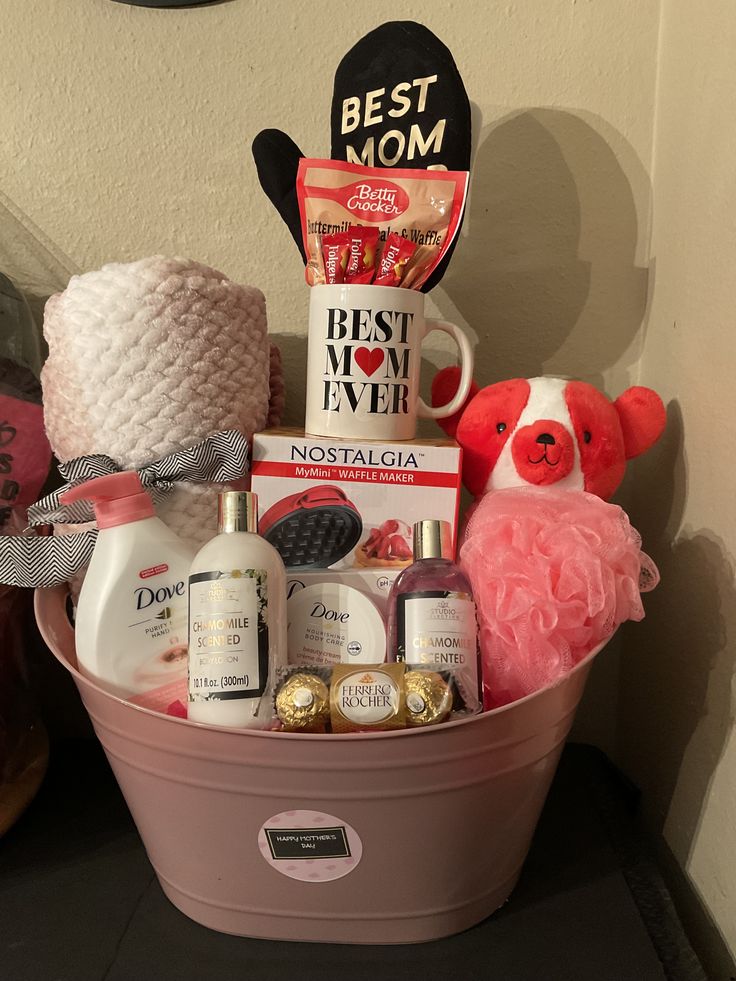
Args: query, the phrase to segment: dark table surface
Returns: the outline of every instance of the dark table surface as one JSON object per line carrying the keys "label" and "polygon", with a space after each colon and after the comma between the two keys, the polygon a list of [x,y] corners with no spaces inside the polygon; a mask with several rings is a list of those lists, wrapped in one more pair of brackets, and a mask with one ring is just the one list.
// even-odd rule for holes
{"label": "dark table surface", "polygon": [[633,817],[636,795],[601,752],[586,746],[567,746],[520,882],[508,903],[490,919],[458,936],[427,944],[386,947],[319,945],[252,940],[218,934],[189,920],[169,903],[158,885],[125,804],[98,745],[90,739],[59,742],[53,747],[49,773],[33,805],[0,843],[0,980],[7,981],[280,981],[363,981],[440,981],[492,978],[513,981],[700,981],[706,978],[680,927],[668,893]]}

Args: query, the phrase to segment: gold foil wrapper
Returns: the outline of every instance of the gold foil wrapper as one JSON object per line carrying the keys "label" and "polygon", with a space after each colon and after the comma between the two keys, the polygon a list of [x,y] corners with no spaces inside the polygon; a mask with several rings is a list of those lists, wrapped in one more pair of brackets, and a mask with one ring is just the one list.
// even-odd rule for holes
{"label": "gold foil wrapper", "polygon": [[364,664],[335,666],[332,670],[330,690],[330,715],[333,733],[381,731],[406,727],[405,699],[403,681],[406,666],[402,663],[384,663],[373,666]]}
{"label": "gold foil wrapper", "polygon": [[277,715],[285,731],[306,732],[325,732],[329,716],[329,691],[327,685],[317,676],[304,671],[293,674],[281,685],[276,694],[275,702]]}
{"label": "gold foil wrapper", "polygon": [[406,705],[406,724],[410,727],[423,726],[443,722],[448,718],[452,709],[453,696],[450,686],[438,673],[429,671],[407,671],[404,678]]}

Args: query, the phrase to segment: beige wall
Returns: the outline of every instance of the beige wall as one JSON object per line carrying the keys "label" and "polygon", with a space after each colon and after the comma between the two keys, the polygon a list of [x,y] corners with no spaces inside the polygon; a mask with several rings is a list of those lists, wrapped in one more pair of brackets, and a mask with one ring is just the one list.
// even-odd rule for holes
{"label": "beige wall", "polygon": [[[272,325],[286,354],[292,423],[302,412],[306,289],[296,248],[256,182],[248,141],[264,126],[284,127],[308,154],[326,155],[332,74],[342,53],[369,28],[397,16],[426,22],[453,50],[475,107],[477,153],[465,230],[444,283],[431,296],[433,309],[462,324],[476,342],[480,381],[545,372],[579,375],[616,394],[641,377],[671,401],[669,434],[659,450],[633,464],[624,497],[663,573],[662,587],[647,600],[649,619],[627,633],[618,719],[619,757],[645,790],[645,804],[735,947],[733,855],[736,849],[736,744],[731,740],[734,595],[732,560],[736,530],[728,468],[735,427],[728,403],[732,382],[733,135],[728,109],[736,82],[733,58],[736,11],[727,0],[698,5],[687,0],[665,0],[661,39],[659,0],[479,0],[360,4],[322,3],[240,0],[200,9],[155,11],[99,0],[4,0],[0,28],[0,267],[42,290],[61,287],[70,272],[156,252],[188,254],[264,289]],[[576,731],[615,753],[619,657],[610,650],[598,665]],[[656,133],[654,241],[650,252],[651,172]],[[432,366],[445,363],[448,353],[440,346],[427,353]]]}
{"label": "beige wall", "polygon": [[[1,31],[3,68],[0,74],[0,189],[81,269],[155,252],[184,253],[217,265],[233,277],[260,285],[268,297],[272,331],[298,335],[287,346],[295,367],[302,359],[305,292],[297,249],[256,183],[249,141],[264,126],[284,127],[307,153],[325,156],[329,149],[329,109],[334,68],[345,50],[366,31],[398,13],[395,3],[353,4],[346,19],[344,4],[331,0],[309,4],[239,0],[200,9],[159,11],[94,0],[4,0]],[[614,390],[626,384],[635,369],[645,294],[651,145],[658,4],[652,0],[508,2],[425,0],[403,4],[401,15],[428,23],[455,53],[476,111],[478,151],[465,237],[435,303],[468,323],[480,340],[479,375],[486,380],[547,369],[609,379]],[[294,371],[293,417],[301,412],[300,372]]]}
{"label": "beige wall", "polygon": [[736,951],[736,751],[734,681],[736,658],[736,592],[733,555],[736,550],[736,497],[734,485],[736,334],[736,201],[734,103],[736,88],[736,7],[726,0],[702,4],[663,0],[655,145],[651,307],[641,365],[641,381],[658,389],[670,406],[668,435],[642,468],[635,505],[647,546],[662,571],[662,588],[647,602],[647,619],[639,631],[630,630],[622,674],[619,735],[622,763],[642,787],[651,824],[663,830],[672,852],[704,899],[732,952]]}

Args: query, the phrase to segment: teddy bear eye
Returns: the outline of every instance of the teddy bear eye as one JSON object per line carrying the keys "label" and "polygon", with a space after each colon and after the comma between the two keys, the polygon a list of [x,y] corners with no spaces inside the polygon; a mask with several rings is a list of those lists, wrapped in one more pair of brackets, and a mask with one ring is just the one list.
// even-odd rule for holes
{"label": "teddy bear eye", "polygon": [[585,430],[583,434],[583,438],[585,443],[590,443],[590,442],[592,438],[590,431],[586,430]]}
{"label": "teddy bear eye", "polygon": [[506,423],[500,422],[496,424],[497,433],[502,433],[506,430],[507,426]]}

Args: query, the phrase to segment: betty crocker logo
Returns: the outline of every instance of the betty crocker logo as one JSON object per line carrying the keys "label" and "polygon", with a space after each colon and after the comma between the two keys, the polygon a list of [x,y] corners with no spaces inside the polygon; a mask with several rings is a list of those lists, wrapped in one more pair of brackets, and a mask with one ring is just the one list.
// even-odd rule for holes
{"label": "betty crocker logo", "polygon": [[323,188],[309,187],[304,189],[309,195],[332,200],[339,204],[352,215],[366,223],[379,223],[399,217],[406,211],[410,203],[409,194],[401,187],[387,179],[368,178],[337,188]]}

